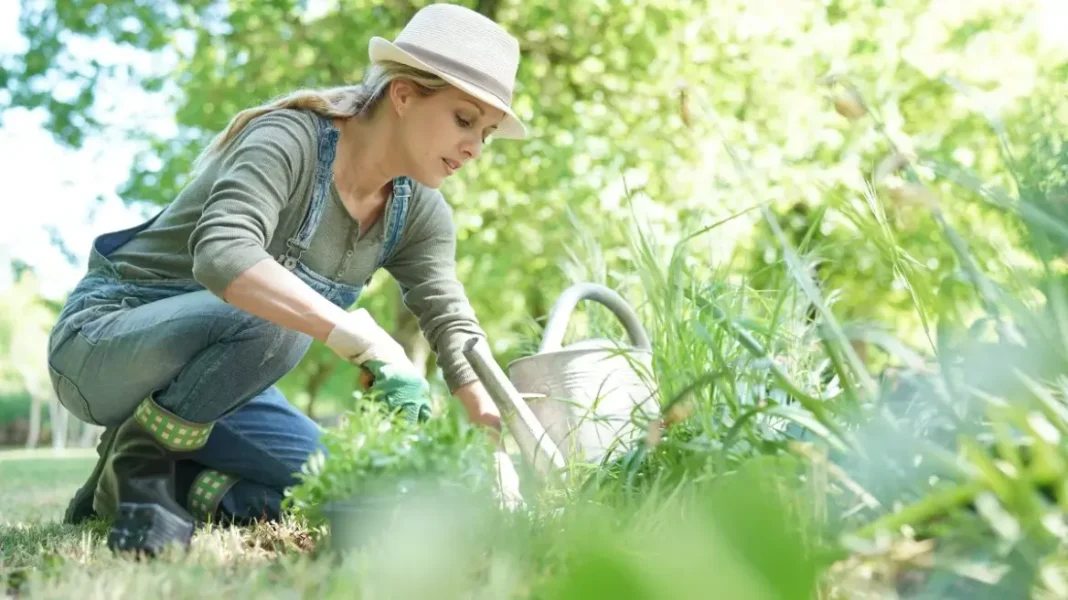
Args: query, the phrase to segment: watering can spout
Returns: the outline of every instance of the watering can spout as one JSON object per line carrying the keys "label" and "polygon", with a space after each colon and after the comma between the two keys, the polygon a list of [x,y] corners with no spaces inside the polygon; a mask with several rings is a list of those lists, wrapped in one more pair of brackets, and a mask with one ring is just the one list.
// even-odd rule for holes
{"label": "watering can spout", "polygon": [[564,470],[565,464],[563,455],[545,430],[542,424],[523,400],[517,390],[494,359],[486,341],[480,337],[473,337],[465,343],[464,354],[501,414],[501,418],[512,433],[523,455],[541,477],[545,478],[555,471]]}

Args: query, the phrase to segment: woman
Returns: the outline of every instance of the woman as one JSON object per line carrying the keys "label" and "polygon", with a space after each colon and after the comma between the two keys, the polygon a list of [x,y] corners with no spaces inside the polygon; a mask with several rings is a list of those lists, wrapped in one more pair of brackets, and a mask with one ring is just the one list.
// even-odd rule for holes
{"label": "woman", "polygon": [[[283,491],[318,444],[319,427],[288,404],[274,384],[297,365],[314,338],[372,375],[372,389],[411,420],[429,415],[428,384],[409,361],[401,347],[362,310],[347,312],[378,267],[393,274],[441,365],[447,382],[473,422],[499,431],[499,413],[461,354],[464,341],[483,334],[455,273],[455,240],[450,208],[436,188],[468,161],[478,158],[487,136],[521,139],[526,131],[509,107],[519,57],[517,41],[491,20],[463,7],[437,3],[418,11],[393,43],[375,37],[370,44],[371,67],[361,85],[316,92],[299,92],[238,114],[201,157],[192,180],[166,209],[139,227],[103,235],[94,240],[87,272],[69,298],[50,337],[49,363],[55,389],[63,405],[80,419],[106,426],[94,472],[72,501],[65,520],[74,523],[95,514],[114,518],[109,547],[154,553],[170,542],[188,546],[195,522],[216,519],[239,521],[278,517]],[[497,453],[505,496],[517,494],[515,476],[505,455]]]}

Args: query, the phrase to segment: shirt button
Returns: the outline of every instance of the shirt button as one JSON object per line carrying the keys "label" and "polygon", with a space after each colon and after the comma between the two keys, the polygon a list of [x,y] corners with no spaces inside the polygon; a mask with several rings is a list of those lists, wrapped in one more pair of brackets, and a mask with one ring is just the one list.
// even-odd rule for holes
{"label": "shirt button", "polygon": [[346,256],[351,257],[355,253],[351,249],[346,252]]}

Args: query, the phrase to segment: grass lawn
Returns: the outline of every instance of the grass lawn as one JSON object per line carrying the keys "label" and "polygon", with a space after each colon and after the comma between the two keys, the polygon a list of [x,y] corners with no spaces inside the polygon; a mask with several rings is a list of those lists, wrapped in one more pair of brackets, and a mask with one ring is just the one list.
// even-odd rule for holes
{"label": "grass lawn", "polygon": [[[144,561],[113,555],[105,545],[107,526],[99,521],[73,527],[59,523],[70,494],[80,485],[94,461],[87,453],[58,455],[46,452],[0,451],[0,477],[3,499],[0,521],[0,583],[9,597],[78,599],[113,598],[474,598],[706,598],[710,588],[720,591],[712,596],[744,600],[763,598],[811,598],[811,565],[787,574],[776,568],[775,582],[753,571],[754,566],[728,548],[742,543],[733,538],[709,539],[712,530],[690,526],[683,530],[664,516],[679,512],[665,506],[666,513],[648,505],[626,527],[606,513],[585,511],[561,521],[519,519],[512,523],[484,521],[485,513],[472,506],[449,508],[435,505],[429,513],[411,514],[379,541],[339,558],[316,547],[316,535],[293,524],[262,524],[252,528],[204,528],[195,534],[191,549]],[[751,506],[754,520],[779,521]],[[793,588],[804,593],[772,593]],[[487,539],[487,526],[497,533]]]}
{"label": "grass lawn", "polygon": [[330,561],[313,561],[306,551],[312,546],[308,534],[293,527],[264,525],[253,529],[205,529],[196,534],[191,552],[141,563],[111,555],[104,542],[108,527],[98,521],[81,526],[63,525],[60,521],[69,498],[88,474],[96,458],[92,451],[74,451],[58,454],[51,451],[0,450],[0,581],[7,596],[41,598],[203,598],[234,594],[238,597],[330,597]]}
{"label": "grass lawn", "polygon": [[60,519],[70,497],[85,479],[95,463],[95,451],[78,449],[61,451],[43,450],[0,450],[0,486],[2,486],[3,502],[0,506],[0,525],[9,526],[19,523],[48,523]]}
{"label": "grass lawn", "polygon": [[384,541],[340,558],[317,551],[315,534],[292,523],[258,525],[250,528],[205,527],[196,532],[189,552],[173,551],[154,560],[142,561],[112,554],[105,544],[108,526],[99,520],[75,527],[60,523],[69,498],[87,476],[96,459],[91,450],[57,454],[49,451],[0,450],[0,591],[5,597],[78,599],[155,598],[389,598],[505,598],[529,592],[522,569],[515,561],[460,551],[454,546],[471,521],[436,519],[437,523],[411,522]]}

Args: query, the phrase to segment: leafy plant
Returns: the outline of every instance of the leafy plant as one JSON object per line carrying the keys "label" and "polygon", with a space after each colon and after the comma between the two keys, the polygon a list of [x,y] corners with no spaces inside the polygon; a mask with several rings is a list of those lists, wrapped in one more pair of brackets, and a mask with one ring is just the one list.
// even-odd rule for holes
{"label": "leafy plant", "polygon": [[468,424],[459,411],[453,408],[419,425],[412,424],[397,415],[388,412],[380,402],[361,402],[355,410],[347,412],[339,425],[324,432],[321,439],[324,449],[306,462],[299,477],[301,482],[287,491],[284,504],[289,511],[313,524],[320,524],[326,521],[325,508],[331,503],[341,503],[361,497],[399,498],[429,488],[447,493],[451,490],[480,493],[490,491],[494,481],[492,465],[493,443],[485,432]]}

